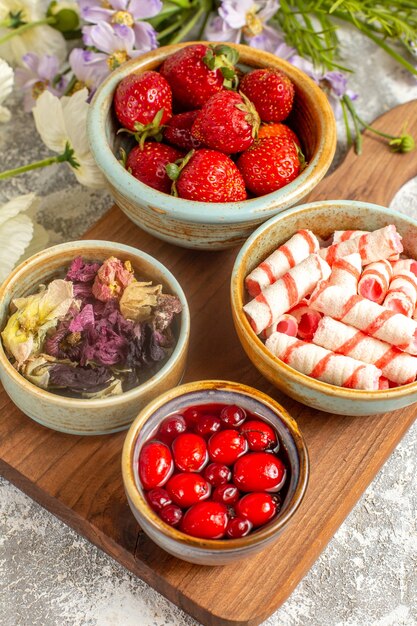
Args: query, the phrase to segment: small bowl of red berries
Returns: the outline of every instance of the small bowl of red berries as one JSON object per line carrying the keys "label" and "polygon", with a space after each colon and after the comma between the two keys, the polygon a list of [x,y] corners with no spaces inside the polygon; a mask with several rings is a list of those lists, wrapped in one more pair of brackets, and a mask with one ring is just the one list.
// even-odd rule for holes
{"label": "small bowl of red berries", "polygon": [[200,249],[222,249],[241,244],[256,227],[270,217],[298,202],[309,193],[325,174],[331,164],[336,144],[336,129],[334,116],[323,90],[301,70],[272,54],[238,44],[213,44],[198,42],[163,47],[121,65],[100,85],[90,105],[88,131],[92,153],[108,184],[109,189],[119,206],[134,223],[159,238],[181,246]]}
{"label": "small bowl of red berries", "polygon": [[238,383],[223,381],[199,381],[182,385],[163,394],[143,409],[130,428],[124,444],[122,459],[123,480],[130,507],[140,526],[154,542],[171,554],[186,561],[206,565],[226,564],[256,554],[277,538],[301,504],[308,483],[309,463],[305,442],[296,422],[277,402],[258,390]]}

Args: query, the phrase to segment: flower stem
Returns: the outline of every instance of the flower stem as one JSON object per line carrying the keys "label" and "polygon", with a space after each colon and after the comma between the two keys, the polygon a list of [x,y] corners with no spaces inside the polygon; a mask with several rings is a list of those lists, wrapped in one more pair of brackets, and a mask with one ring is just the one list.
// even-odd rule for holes
{"label": "flower stem", "polygon": [[410,72],[415,75],[417,75],[417,69],[400,54],[392,48],[380,37],[376,36],[372,29],[359,20],[353,20],[345,11],[332,11],[333,16],[343,21],[348,22],[373,41],[388,54]]}
{"label": "flower stem", "polygon": [[20,35],[29,30],[35,27],[42,25],[52,25],[57,22],[55,17],[49,17],[37,21],[29,22],[9,31],[9,32],[0,39],[0,45],[6,42],[15,36]]}
{"label": "flower stem", "polygon": [[0,180],[2,180],[13,177],[32,170],[41,168],[49,166],[56,163],[69,162],[73,156],[73,150],[67,145],[64,152],[62,154],[44,159],[27,165],[5,171],[0,173]]}
{"label": "flower stem", "polygon": [[342,106],[346,106],[352,118],[355,129],[356,137],[355,141],[357,154],[361,154],[362,142],[362,136],[360,130],[359,125],[371,132],[377,135],[389,140],[389,145],[394,152],[400,152],[404,153],[412,151],[415,147],[414,138],[403,130],[401,135],[397,136],[391,135],[376,129],[362,120],[358,115],[350,97],[345,94],[342,99]]}
{"label": "flower stem", "polygon": [[201,7],[195,14],[173,38],[170,42],[170,44],[181,42],[188,34],[203,15],[205,12],[205,8]]}

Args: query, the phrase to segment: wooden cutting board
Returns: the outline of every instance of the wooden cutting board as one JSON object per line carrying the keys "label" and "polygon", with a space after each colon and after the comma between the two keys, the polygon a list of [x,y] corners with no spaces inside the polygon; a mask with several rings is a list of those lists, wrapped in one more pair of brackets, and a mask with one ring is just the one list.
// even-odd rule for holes
{"label": "wooden cutting board", "polygon": [[[191,310],[191,342],[185,381],[212,378],[235,380],[257,387],[282,403],[298,422],[305,436],[311,458],[311,477],[306,496],[292,523],[272,548],[250,559],[230,566],[211,568],[193,565],[175,559],[156,547],[139,528],[129,509],[122,486],[120,459],[124,434],[85,438],[57,433],[35,423],[17,410],[0,386],[0,473],[23,491],[202,623],[211,626],[258,625],[282,604],[315,561],[365,489],[414,420],[415,407],[376,416],[354,418],[320,413],[290,399],[269,384],[250,363],[240,346],[234,331],[229,306],[229,276],[237,250],[214,253],[185,250],[163,243],[135,227],[117,208],[113,208],[86,234],[88,238],[109,239],[138,247],[166,263],[184,288]],[[393,155],[376,137],[365,134],[362,157],[358,158],[350,151],[342,165],[318,186],[309,199],[358,199],[388,205],[397,190],[410,178],[417,175],[417,154]],[[376,127],[389,133],[398,133],[406,120],[413,135],[417,138],[417,100],[394,109],[377,120]]]}

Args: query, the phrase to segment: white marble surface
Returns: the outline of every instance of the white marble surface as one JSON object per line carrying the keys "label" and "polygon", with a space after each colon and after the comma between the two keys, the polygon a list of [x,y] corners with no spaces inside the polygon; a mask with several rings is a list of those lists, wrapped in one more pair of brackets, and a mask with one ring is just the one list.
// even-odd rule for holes
{"label": "white marble surface", "polygon": [[[357,504],[311,570],[285,604],[265,622],[263,626],[416,626],[417,620],[416,451],[417,425],[414,425]],[[9,626],[194,626],[196,622],[5,481],[0,478],[0,625]],[[65,166],[34,172],[0,185],[0,201],[26,191],[36,191],[43,198],[38,217],[49,231],[51,243],[76,238],[110,206],[110,198],[104,194],[81,189]],[[356,69],[350,85],[361,95],[358,105],[359,113],[368,120],[397,104],[417,97],[417,82],[382,53],[355,33],[348,33],[344,36],[346,57]],[[36,136],[31,117],[18,113],[17,101],[11,125],[0,127],[1,170],[47,156],[48,152]],[[399,193],[391,206],[417,217],[417,180],[412,180]],[[341,131],[338,158],[343,157],[344,143]]]}

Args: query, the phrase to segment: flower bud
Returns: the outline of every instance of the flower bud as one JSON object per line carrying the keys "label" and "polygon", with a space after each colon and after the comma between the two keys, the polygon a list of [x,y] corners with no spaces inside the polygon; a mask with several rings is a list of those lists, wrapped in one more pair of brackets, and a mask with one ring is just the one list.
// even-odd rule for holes
{"label": "flower bud", "polygon": [[47,9],[47,16],[55,18],[55,23],[51,26],[62,33],[70,33],[80,28],[80,15],[78,3],[64,0],[52,0]]}

